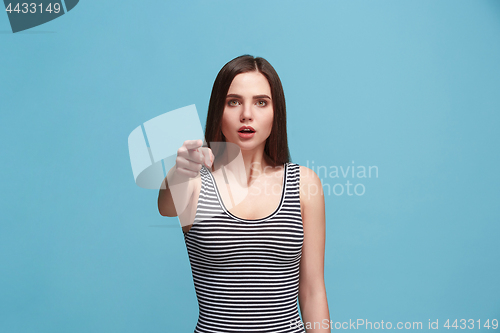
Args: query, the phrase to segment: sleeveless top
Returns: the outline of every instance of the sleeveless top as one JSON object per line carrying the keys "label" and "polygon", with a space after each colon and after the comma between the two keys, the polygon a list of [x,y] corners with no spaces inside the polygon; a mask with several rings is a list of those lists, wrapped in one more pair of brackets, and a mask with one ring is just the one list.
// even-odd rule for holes
{"label": "sleeveless top", "polygon": [[267,217],[253,220],[239,218],[230,213],[224,205],[211,171],[204,166],[200,169],[201,179],[201,186],[194,223],[189,231],[183,234],[191,266],[194,285],[199,307],[199,317],[194,333],[215,332],[220,333],[239,332],[294,332],[306,333],[300,322],[297,303],[299,280],[299,268],[302,251],[303,237],[303,229],[299,193],[299,165],[291,162],[285,164],[281,199],[278,208]]}

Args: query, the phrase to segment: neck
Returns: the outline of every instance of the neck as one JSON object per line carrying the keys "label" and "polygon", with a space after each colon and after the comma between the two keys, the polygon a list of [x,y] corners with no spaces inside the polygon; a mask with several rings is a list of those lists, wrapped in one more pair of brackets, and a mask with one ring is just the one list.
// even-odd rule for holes
{"label": "neck", "polygon": [[274,169],[270,159],[264,152],[264,144],[251,150],[242,150],[236,144],[228,143],[225,147],[224,151],[218,163],[214,164],[215,169],[223,168],[222,169],[224,173],[233,175],[229,178],[235,178],[242,186],[249,186],[261,175],[269,174]]}

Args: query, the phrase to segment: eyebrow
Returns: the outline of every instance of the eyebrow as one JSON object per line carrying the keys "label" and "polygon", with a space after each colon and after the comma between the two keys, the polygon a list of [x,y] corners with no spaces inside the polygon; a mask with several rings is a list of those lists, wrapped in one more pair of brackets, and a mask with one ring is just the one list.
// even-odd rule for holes
{"label": "eyebrow", "polygon": [[[253,99],[259,99],[266,98],[271,100],[271,98],[267,95],[263,94],[265,95],[259,95],[253,96]],[[225,97],[227,98],[238,98],[242,99],[243,97],[241,95],[235,94],[230,94]]]}

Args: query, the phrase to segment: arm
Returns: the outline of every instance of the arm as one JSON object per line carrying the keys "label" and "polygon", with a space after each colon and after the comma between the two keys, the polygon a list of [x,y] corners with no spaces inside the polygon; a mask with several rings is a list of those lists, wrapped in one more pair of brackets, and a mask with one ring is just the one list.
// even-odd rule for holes
{"label": "arm", "polygon": [[299,290],[299,301],[302,317],[307,333],[318,332],[330,332],[330,319],[324,279],[325,230],[325,205],[321,182],[318,176],[310,168],[300,166],[300,196],[302,215],[304,234],[304,239],[300,267]]}
{"label": "arm", "polygon": [[214,158],[210,148],[202,147],[203,140],[186,140],[177,152],[176,164],[170,169],[166,177],[163,181],[160,188],[158,199],[158,210],[161,215],[170,217],[181,216],[186,209],[191,200],[195,185],[195,177],[199,177],[199,172],[202,167],[202,163],[210,167]]}
{"label": "arm", "polygon": [[160,215],[164,216],[173,217],[180,215],[186,207],[192,195],[194,186],[192,181],[183,176],[176,173],[176,165],[169,170],[166,178],[163,181],[159,192],[158,201],[158,208]]}

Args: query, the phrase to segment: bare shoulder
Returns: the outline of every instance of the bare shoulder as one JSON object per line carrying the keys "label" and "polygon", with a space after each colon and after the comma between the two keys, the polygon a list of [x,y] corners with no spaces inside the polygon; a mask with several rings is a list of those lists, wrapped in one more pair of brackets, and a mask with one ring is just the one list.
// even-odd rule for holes
{"label": "bare shoulder", "polygon": [[304,166],[300,166],[300,181],[301,193],[307,194],[311,194],[315,192],[321,192],[322,188],[322,184],[319,177],[313,170],[309,168]]}
{"label": "bare shoulder", "polygon": [[319,177],[313,170],[309,168],[304,166],[300,166],[300,199],[302,211],[306,211],[308,207],[316,207],[321,206],[324,202],[323,190],[321,181]]}
{"label": "bare shoulder", "polygon": [[199,176],[192,179],[193,185],[193,198],[192,203],[197,204],[199,195],[201,188],[201,177],[199,174]]}
{"label": "bare shoulder", "polygon": [[299,167],[300,171],[300,183],[303,184],[321,184],[321,182],[319,176],[311,169],[305,166],[300,165]]}
{"label": "bare shoulder", "polygon": [[188,233],[193,224],[196,214],[198,204],[199,196],[201,189],[201,177],[199,176],[194,178],[190,179],[190,184],[193,188],[191,197],[185,210],[179,217],[183,232]]}

